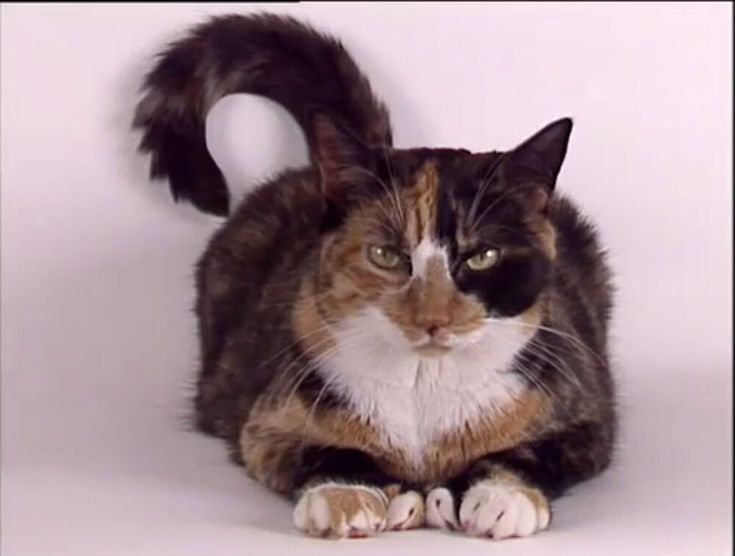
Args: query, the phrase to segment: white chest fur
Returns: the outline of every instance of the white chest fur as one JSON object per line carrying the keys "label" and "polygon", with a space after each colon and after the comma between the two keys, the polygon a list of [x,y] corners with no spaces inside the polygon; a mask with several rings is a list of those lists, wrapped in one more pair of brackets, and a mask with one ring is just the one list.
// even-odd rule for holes
{"label": "white chest fur", "polygon": [[466,424],[502,411],[521,393],[524,387],[523,381],[508,369],[515,355],[525,343],[528,335],[520,327],[489,324],[479,332],[472,344],[438,358],[420,358],[398,340],[400,332],[377,311],[368,311],[343,323],[337,334],[337,348],[325,362],[321,372],[327,384],[348,400],[357,415],[377,429],[387,444],[404,452],[414,465],[420,468],[427,449],[442,435],[459,429]]}

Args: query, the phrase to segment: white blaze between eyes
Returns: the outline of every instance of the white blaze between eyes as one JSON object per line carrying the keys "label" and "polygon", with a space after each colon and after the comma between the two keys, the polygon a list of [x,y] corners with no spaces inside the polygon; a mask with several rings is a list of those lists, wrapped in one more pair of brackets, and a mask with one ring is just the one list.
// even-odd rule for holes
{"label": "white blaze between eyes", "polygon": [[446,249],[433,240],[429,238],[424,237],[412,252],[411,257],[414,278],[419,277],[424,278],[426,273],[429,261],[436,257],[440,258],[443,262],[444,269],[449,273],[448,266],[448,255]]}

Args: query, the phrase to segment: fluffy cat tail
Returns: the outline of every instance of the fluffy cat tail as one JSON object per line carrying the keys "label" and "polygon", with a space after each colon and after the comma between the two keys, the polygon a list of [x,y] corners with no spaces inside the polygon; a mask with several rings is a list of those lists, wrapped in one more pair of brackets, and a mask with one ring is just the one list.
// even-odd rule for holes
{"label": "fluffy cat tail", "polygon": [[270,15],[231,15],[216,17],[196,27],[160,54],[159,59],[143,83],[143,96],[136,109],[133,127],[144,132],[138,150],[151,154],[150,177],[168,179],[174,200],[187,199],[202,211],[225,216],[229,211],[230,197],[223,175],[208,151],[205,140],[205,122],[208,112],[219,99],[232,93],[250,93],[264,96],[281,104],[294,116],[304,132],[314,160],[314,114],[320,111],[340,122],[365,143],[390,145],[392,140],[388,113],[383,103],[375,97],[368,81],[341,43],[290,17]]}

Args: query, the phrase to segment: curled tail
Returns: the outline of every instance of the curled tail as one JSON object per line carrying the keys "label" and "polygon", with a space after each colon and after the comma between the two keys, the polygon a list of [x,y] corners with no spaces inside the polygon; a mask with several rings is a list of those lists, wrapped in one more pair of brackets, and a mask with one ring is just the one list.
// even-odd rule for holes
{"label": "curled tail", "polygon": [[145,80],[142,90],[144,94],[136,109],[133,126],[143,132],[139,148],[143,153],[151,153],[150,177],[168,179],[174,199],[189,199],[199,210],[225,216],[229,211],[230,197],[224,177],[209,153],[205,140],[205,122],[208,112],[219,99],[232,93],[250,93],[264,96],[281,104],[294,116],[304,132],[314,159],[314,114],[318,111],[330,115],[367,144],[391,144],[389,116],[383,103],[374,96],[368,81],[340,42],[288,17],[269,15],[242,16],[231,15],[214,18],[194,28],[183,38],[167,48]]}

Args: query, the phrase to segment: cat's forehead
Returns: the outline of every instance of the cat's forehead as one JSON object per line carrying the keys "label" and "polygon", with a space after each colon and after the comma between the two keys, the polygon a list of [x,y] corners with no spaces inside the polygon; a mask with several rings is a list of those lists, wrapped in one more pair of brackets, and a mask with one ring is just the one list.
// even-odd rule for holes
{"label": "cat's forehead", "polygon": [[497,152],[481,153],[474,153],[465,149],[437,148],[419,148],[415,149],[393,149],[384,157],[386,163],[404,179],[421,172],[428,162],[436,167],[439,174],[448,181],[455,179],[470,177],[476,174],[494,160],[500,157],[501,153]]}
{"label": "cat's forehead", "polygon": [[405,232],[410,245],[417,245],[424,238],[435,239],[443,241],[449,238],[468,244],[477,240],[477,233],[483,228],[477,226],[508,215],[508,208],[500,205],[493,207],[493,214],[488,219],[487,207],[501,196],[502,192],[493,176],[493,170],[503,153],[496,152],[476,154],[465,150],[453,149],[417,149],[395,152],[390,161],[393,165],[388,179],[398,183],[405,208]]}
{"label": "cat's forehead", "polygon": [[[457,204],[461,204],[474,201],[480,184],[488,186],[497,162],[502,158],[503,152],[474,153],[463,149],[431,149],[424,148],[418,149],[394,150],[384,157],[382,172],[386,177],[404,189],[422,189],[427,180],[426,173],[435,174],[436,186],[433,190],[436,196],[446,195],[454,199]],[[484,193],[492,194],[492,188],[485,187]]]}

